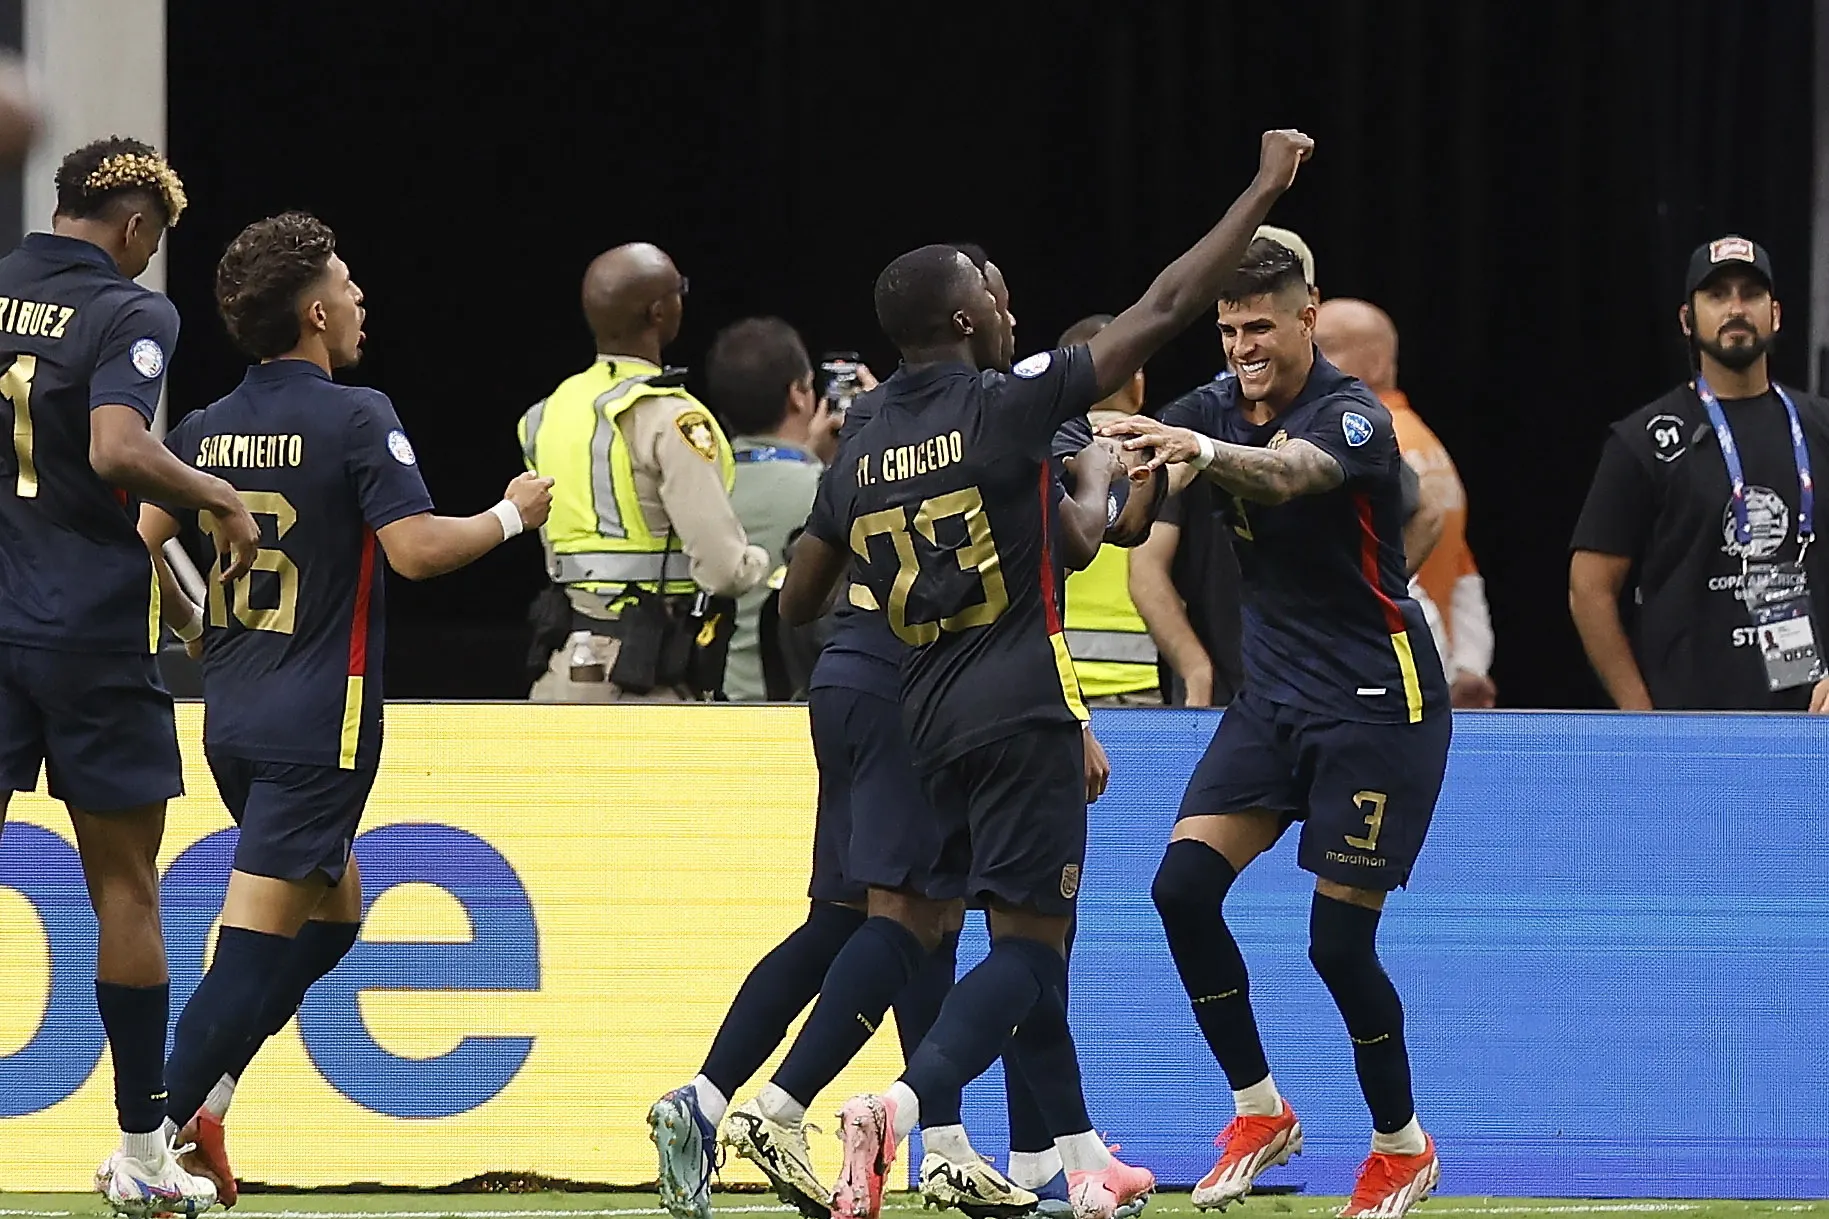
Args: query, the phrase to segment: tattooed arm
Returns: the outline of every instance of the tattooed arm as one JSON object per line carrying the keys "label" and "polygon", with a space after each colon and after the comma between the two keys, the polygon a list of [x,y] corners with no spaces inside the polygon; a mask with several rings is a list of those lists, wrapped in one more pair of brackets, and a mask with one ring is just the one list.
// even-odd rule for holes
{"label": "tattooed arm", "polygon": [[1236,445],[1211,439],[1188,429],[1171,427],[1147,417],[1135,416],[1116,421],[1100,431],[1105,434],[1126,437],[1126,449],[1150,449],[1151,457],[1136,473],[1146,472],[1169,463],[1195,461],[1209,447],[1213,457],[1202,473],[1232,494],[1253,503],[1278,504],[1300,496],[1323,493],[1343,485],[1345,473],[1337,460],[1307,440],[1294,439],[1275,449]]}

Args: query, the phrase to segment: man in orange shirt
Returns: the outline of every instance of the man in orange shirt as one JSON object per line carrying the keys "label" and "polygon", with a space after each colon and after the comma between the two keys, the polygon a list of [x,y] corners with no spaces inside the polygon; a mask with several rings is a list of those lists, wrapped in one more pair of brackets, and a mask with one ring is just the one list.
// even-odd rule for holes
{"label": "man in orange shirt", "polygon": [[1489,675],[1494,641],[1483,582],[1465,537],[1466,501],[1464,488],[1449,453],[1396,386],[1398,335],[1391,318],[1380,308],[1361,300],[1338,298],[1321,303],[1314,338],[1323,355],[1339,368],[1365,382],[1391,412],[1402,455],[1418,475],[1424,503],[1438,508],[1443,519],[1440,539],[1416,573],[1416,581],[1440,614],[1447,645],[1440,650],[1452,682],[1452,702],[1455,707],[1484,708],[1495,705],[1496,689]]}

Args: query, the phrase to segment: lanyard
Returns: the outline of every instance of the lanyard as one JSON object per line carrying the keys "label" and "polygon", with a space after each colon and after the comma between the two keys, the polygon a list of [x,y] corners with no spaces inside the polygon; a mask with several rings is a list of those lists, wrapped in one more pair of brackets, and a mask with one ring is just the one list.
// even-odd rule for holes
{"label": "lanyard", "polygon": [[[1731,503],[1735,520],[1736,541],[1743,554],[1748,554],[1752,540],[1743,467],[1729,424],[1717,398],[1699,372],[1694,385],[1717,437],[1731,483]],[[1771,384],[1787,413],[1799,488],[1798,535],[1800,564],[1814,537],[1814,492],[1809,453],[1798,413],[1790,395],[1774,380]]]}
{"label": "lanyard", "polygon": [[737,463],[744,464],[784,461],[789,461],[807,464],[817,464],[817,459],[803,451],[784,446],[767,446],[738,450],[733,453],[733,458]]}

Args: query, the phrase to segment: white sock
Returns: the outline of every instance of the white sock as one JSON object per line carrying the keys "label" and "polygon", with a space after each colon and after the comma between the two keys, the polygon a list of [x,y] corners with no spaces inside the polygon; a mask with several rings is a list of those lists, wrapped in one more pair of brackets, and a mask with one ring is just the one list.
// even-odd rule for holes
{"label": "white sock", "polygon": [[898,1144],[907,1138],[909,1134],[919,1123],[919,1102],[912,1089],[899,1080],[890,1086],[884,1096],[893,1103],[893,1115],[894,1137]]}
{"label": "white sock", "polygon": [[1283,1110],[1283,1103],[1272,1077],[1267,1075],[1262,1081],[1245,1089],[1233,1091],[1236,1115],[1278,1116]]}
{"label": "white sock", "polygon": [[975,1162],[978,1158],[962,1123],[921,1129],[924,1151],[939,1155],[951,1164],[962,1165]]}
{"label": "white sock", "polygon": [[163,1160],[170,1145],[168,1132],[162,1127],[151,1132],[137,1133],[121,1132],[121,1149],[124,1154],[147,1166],[156,1168]]}
{"label": "white sock", "polygon": [[202,1107],[220,1121],[228,1114],[237,1083],[233,1077],[224,1074],[209,1092]]}
{"label": "white sock", "polygon": [[1097,1132],[1088,1131],[1056,1138],[1055,1144],[1066,1172],[1097,1172],[1109,1167],[1111,1160],[1109,1149]]}
{"label": "white sock", "polygon": [[720,1124],[728,1108],[728,1098],[702,1074],[695,1076],[690,1086],[695,1092],[701,1110],[714,1129]]}
{"label": "white sock", "polygon": [[1426,1148],[1426,1138],[1418,1118],[1413,1116],[1409,1123],[1399,1130],[1389,1134],[1374,1132],[1372,1140],[1373,1153],[1413,1156],[1422,1154]]}
{"label": "white sock", "polygon": [[1008,1180],[1021,1187],[1033,1191],[1045,1185],[1064,1170],[1061,1153],[1057,1148],[1052,1148],[1039,1152],[1010,1152]]}
{"label": "white sock", "polygon": [[764,1085],[757,1097],[758,1106],[765,1117],[779,1124],[790,1126],[798,1126],[804,1123],[806,1108],[777,1085],[771,1082]]}

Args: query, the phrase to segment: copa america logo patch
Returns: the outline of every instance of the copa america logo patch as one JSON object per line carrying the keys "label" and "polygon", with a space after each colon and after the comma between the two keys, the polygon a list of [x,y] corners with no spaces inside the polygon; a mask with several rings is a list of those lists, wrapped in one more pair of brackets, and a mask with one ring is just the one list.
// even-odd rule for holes
{"label": "copa america logo patch", "polygon": [[1360,447],[1372,438],[1374,431],[1372,423],[1364,416],[1356,412],[1347,411],[1342,415],[1342,425],[1344,436],[1349,447]]}
{"label": "copa america logo patch", "polygon": [[387,446],[392,456],[402,465],[411,466],[415,464],[416,456],[409,440],[401,430],[396,429],[389,432],[387,439]]}
{"label": "copa america logo patch", "polygon": [[159,344],[151,338],[144,338],[135,342],[130,349],[130,360],[133,366],[144,378],[151,379],[156,377],[163,371],[164,361],[164,354]]}
{"label": "copa america logo patch", "polygon": [[1012,372],[1018,377],[1030,379],[1040,375],[1050,367],[1052,358],[1050,352],[1040,352],[1026,358],[1014,365]]}

